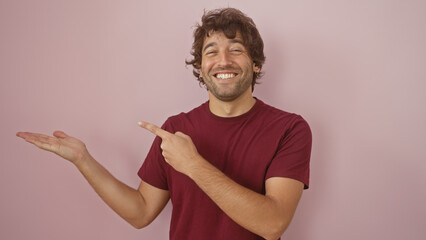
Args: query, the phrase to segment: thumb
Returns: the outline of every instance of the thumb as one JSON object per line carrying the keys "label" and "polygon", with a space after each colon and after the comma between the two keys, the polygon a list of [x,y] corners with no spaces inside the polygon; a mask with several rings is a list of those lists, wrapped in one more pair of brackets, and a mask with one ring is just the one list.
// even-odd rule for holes
{"label": "thumb", "polygon": [[52,134],[56,137],[59,138],[63,138],[70,137],[68,135],[61,131],[56,131]]}

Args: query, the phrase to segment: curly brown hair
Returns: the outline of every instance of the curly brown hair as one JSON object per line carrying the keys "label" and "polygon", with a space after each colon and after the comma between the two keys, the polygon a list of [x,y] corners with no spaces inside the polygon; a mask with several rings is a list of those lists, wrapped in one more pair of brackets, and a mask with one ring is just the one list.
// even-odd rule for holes
{"label": "curly brown hair", "polygon": [[[264,46],[263,41],[252,19],[239,10],[234,8],[222,8],[209,11],[207,13],[205,10],[201,20],[201,25],[197,23],[194,33],[194,40],[191,52],[193,59],[185,61],[187,65],[193,65],[193,74],[201,84],[205,84],[203,80],[200,76],[201,63],[202,57],[202,49],[205,38],[208,37],[211,32],[222,31],[227,38],[234,39],[239,32],[242,37],[244,46],[248,51],[250,57],[256,66],[260,69],[265,61],[265,57],[263,51]],[[255,81],[260,78],[264,73],[260,71],[253,74],[252,84],[253,90],[255,84],[259,82]]]}

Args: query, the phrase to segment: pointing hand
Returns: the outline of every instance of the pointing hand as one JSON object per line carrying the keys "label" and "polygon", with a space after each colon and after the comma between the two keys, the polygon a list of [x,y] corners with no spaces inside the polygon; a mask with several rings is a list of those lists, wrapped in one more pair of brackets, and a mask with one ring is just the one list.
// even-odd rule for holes
{"label": "pointing hand", "polygon": [[187,135],[181,132],[177,132],[173,134],[153,124],[145,122],[139,122],[139,125],[144,128],[156,135],[162,139],[161,147],[163,156],[168,164],[169,164],[176,170],[187,175],[196,165],[202,158],[199,154],[191,138]]}

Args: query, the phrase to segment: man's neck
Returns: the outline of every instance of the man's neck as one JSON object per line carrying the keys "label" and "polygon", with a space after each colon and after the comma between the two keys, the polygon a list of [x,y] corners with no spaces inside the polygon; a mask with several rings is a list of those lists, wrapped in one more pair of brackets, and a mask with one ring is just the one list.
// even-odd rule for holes
{"label": "man's neck", "polygon": [[247,112],[253,107],[256,102],[256,100],[251,94],[245,94],[234,100],[229,102],[220,100],[215,97],[209,92],[209,108],[212,113],[217,116],[222,117],[234,117],[239,116]]}

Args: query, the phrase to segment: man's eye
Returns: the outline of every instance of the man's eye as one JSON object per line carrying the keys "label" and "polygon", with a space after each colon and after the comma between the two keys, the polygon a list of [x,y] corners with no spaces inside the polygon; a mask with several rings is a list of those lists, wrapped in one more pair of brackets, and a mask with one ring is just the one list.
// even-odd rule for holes
{"label": "man's eye", "polygon": [[239,49],[233,49],[231,51],[233,52],[237,52],[238,53],[243,51]]}

